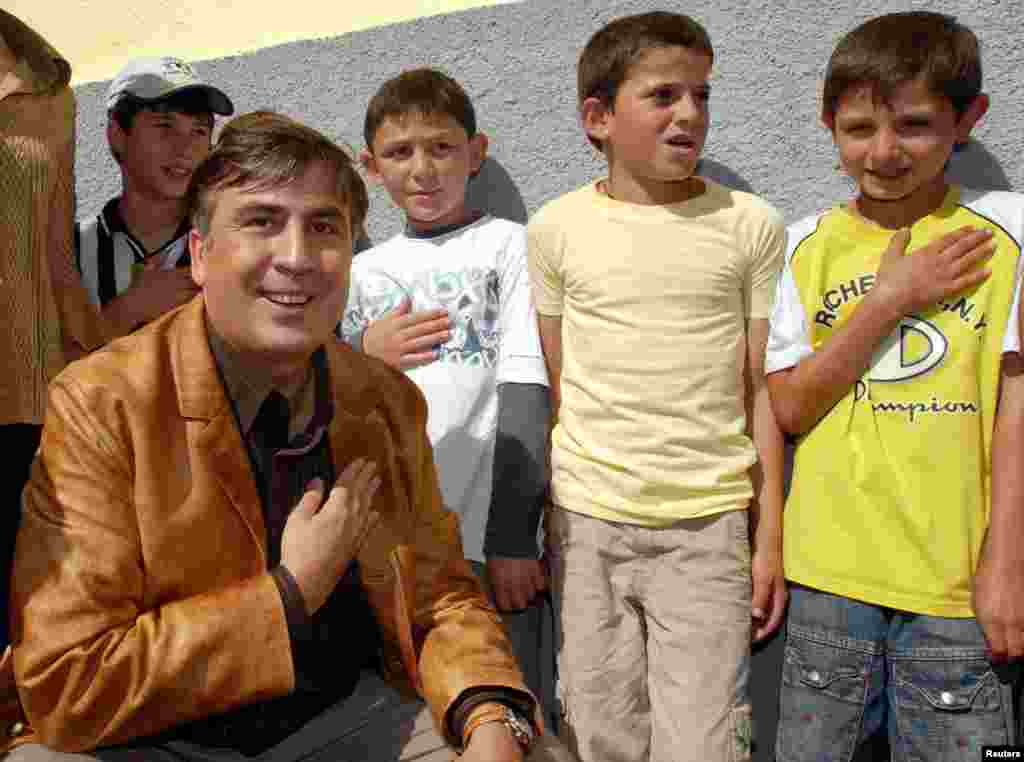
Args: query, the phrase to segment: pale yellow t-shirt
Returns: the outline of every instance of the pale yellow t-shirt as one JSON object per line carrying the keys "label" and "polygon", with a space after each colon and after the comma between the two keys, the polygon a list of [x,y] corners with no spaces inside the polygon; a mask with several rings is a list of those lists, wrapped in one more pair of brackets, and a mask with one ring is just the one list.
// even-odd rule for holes
{"label": "pale yellow t-shirt", "polygon": [[530,274],[538,313],[562,318],[562,402],[552,444],[552,500],[568,510],[611,521],[656,526],[747,506],[752,493],[748,471],[757,456],[745,429],[743,371],[745,360],[745,318],[768,318],[785,249],[785,231],[779,214],[760,198],[706,181],[704,194],[676,205],[644,206],[614,201],[590,184],[546,204],[528,224]]}

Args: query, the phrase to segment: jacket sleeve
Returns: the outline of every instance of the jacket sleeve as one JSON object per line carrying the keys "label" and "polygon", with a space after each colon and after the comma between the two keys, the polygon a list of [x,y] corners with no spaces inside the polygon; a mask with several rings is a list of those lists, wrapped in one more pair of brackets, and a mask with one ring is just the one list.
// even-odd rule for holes
{"label": "jacket sleeve", "polygon": [[105,329],[99,312],[89,298],[76,267],[73,241],[74,217],[74,178],[73,167],[75,103],[71,89],[65,88],[56,98],[62,117],[72,126],[57,147],[55,158],[55,179],[53,197],[49,205],[50,223],[47,227],[49,234],[47,249],[50,278],[60,317],[63,344],[66,357],[70,361],[101,346],[105,340]]}
{"label": "jacket sleeve", "polygon": [[23,498],[24,513],[15,556],[12,600],[15,673],[25,714],[42,744],[59,751],[82,751],[147,736],[182,722],[290,692],[294,684],[288,629],[279,592],[269,572],[203,594],[176,600],[156,600],[147,586],[147,553],[141,538],[133,497],[140,488],[134,474],[131,439],[122,409],[131,404],[98,384],[81,385],[65,374],[52,383],[41,447]]}
{"label": "jacket sleeve", "polygon": [[443,508],[430,445],[426,432],[426,404],[416,389],[411,446],[406,451],[415,474],[413,551],[415,559],[414,622],[419,658],[418,664],[422,693],[431,709],[436,723],[450,744],[457,747],[462,742],[451,733],[449,715],[465,692],[479,687],[506,688],[523,694],[528,702],[532,697],[525,685],[498,615],[484,595],[477,579],[463,556],[457,516]]}

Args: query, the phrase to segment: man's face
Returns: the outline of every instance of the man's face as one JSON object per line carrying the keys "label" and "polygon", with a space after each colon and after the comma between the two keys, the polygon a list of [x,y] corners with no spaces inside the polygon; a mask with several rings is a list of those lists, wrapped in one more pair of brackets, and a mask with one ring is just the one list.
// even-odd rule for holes
{"label": "man's face", "polygon": [[861,196],[870,201],[913,205],[918,198],[941,196],[945,187],[944,168],[957,142],[966,141],[976,119],[971,108],[959,119],[948,98],[932,93],[922,80],[913,80],[900,85],[887,101],[879,98],[870,83],[850,88],[838,99],[834,116],[824,122],[832,131],[843,168],[858,185]]}
{"label": "man's face", "polygon": [[119,156],[126,190],[157,202],[184,199],[192,172],[211,150],[212,116],[207,113],[192,115],[179,112],[167,112],[144,110],[135,115],[130,131],[124,131],[113,117],[110,121],[108,136],[112,147]]}
{"label": "man's face", "polygon": [[418,115],[409,115],[402,120],[387,118],[377,130],[370,150],[362,153],[362,160],[371,178],[383,185],[396,205],[404,211],[410,224],[417,230],[424,231],[465,221],[465,201],[467,181],[480,167],[486,152],[486,138],[480,133],[470,138],[463,127],[450,115],[440,115],[424,118]]}
{"label": "man's face", "polygon": [[304,367],[312,353],[332,336],[346,302],[352,256],[352,241],[349,212],[339,199],[334,168],[321,162],[310,165],[295,181],[281,187],[258,190],[229,188],[211,193],[212,214],[207,235],[193,231],[190,240],[193,279],[202,289],[211,328],[238,353],[270,369],[292,365]]}
{"label": "man's face", "polygon": [[704,146],[709,124],[708,102],[710,90],[711,59],[702,52],[679,46],[651,49],[629,67],[627,75],[618,89],[612,109],[595,103],[593,114],[584,114],[584,125],[590,135],[601,142],[609,163],[609,172],[612,183],[620,189],[636,188],[640,197],[671,198],[671,189],[694,174]]}

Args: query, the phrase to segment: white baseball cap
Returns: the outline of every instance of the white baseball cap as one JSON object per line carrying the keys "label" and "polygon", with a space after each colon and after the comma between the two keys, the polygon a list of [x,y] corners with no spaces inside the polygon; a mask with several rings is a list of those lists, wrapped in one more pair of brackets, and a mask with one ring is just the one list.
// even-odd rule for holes
{"label": "white baseball cap", "polygon": [[113,79],[107,93],[107,111],[114,109],[123,98],[131,97],[148,102],[160,101],[184,91],[192,90],[205,94],[211,112],[223,115],[231,115],[234,110],[232,102],[224,92],[204,82],[198,75],[192,66],[178,58],[168,57],[135,59],[126,65]]}

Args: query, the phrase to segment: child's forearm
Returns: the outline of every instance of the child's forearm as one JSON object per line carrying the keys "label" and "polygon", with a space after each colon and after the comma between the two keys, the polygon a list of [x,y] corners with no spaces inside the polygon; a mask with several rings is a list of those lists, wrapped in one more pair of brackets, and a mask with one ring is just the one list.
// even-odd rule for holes
{"label": "child's forearm", "polygon": [[989,526],[984,556],[1016,564],[1024,564],[1024,359],[1018,354],[1006,354],[1003,359],[999,405],[994,426],[992,449],[992,494]]}
{"label": "child's forearm", "polygon": [[561,393],[561,381],[562,359],[561,334],[562,320],[561,316],[552,316],[538,315],[538,328],[546,366],[549,378],[549,389],[551,401],[551,410],[552,422],[557,421],[560,409]]}
{"label": "child's forearm", "polygon": [[487,557],[496,556],[510,558],[537,558],[537,533],[548,482],[547,455],[547,439],[550,423],[548,389],[540,384],[505,383],[498,387],[499,409],[492,478],[492,492],[486,528],[484,552]]}
{"label": "child's forearm", "polygon": [[1024,531],[1024,456],[1022,448],[1024,433],[1024,364],[1018,354],[1004,355],[999,406],[993,434],[992,457],[992,496],[989,526],[973,581],[972,602],[975,616],[986,638],[993,663],[1024,658]]}
{"label": "child's forearm", "polygon": [[822,347],[798,363],[795,367],[768,375],[767,384],[775,417],[782,430],[790,434],[802,434],[810,429],[845,396],[869,368],[875,352],[894,330],[904,315],[881,298],[873,298],[875,292],[869,292],[850,317],[829,339]]}
{"label": "child's forearm", "polygon": [[745,382],[745,409],[747,417],[747,432],[753,442],[758,458],[749,471],[754,493],[750,508],[750,516],[752,535],[761,532],[781,538],[784,478],[784,438],[775,418],[765,380],[762,349],[767,340],[767,322],[763,321],[750,321],[748,327],[749,357]]}

